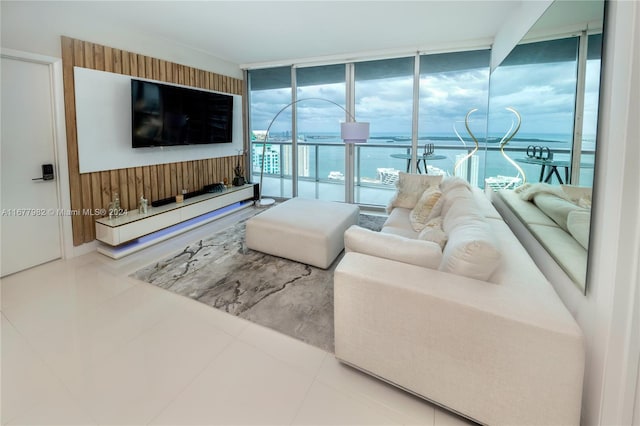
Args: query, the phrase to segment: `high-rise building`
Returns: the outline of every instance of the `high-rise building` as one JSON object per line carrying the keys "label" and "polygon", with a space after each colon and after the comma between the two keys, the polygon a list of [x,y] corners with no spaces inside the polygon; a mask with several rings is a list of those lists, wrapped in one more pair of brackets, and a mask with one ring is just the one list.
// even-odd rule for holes
{"label": "high-rise building", "polygon": [[280,153],[270,145],[267,144],[264,150],[264,157],[263,154],[263,145],[254,145],[253,147],[252,164],[254,172],[261,172],[263,160],[264,158],[264,173],[269,174],[280,174],[281,170],[280,157]]}

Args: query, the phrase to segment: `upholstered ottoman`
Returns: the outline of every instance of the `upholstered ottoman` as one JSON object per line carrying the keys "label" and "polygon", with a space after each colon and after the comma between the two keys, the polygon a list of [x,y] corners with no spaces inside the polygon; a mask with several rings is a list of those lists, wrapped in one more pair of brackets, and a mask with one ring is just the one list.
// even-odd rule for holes
{"label": "upholstered ottoman", "polygon": [[335,259],[344,248],[344,234],[346,229],[358,222],[359,209],[356,205],[312,199],[293,198],[271,208],[249,219],[246,224],[246,244],[248,248],[273,255],[293,260],[325,269],[329,267]]}

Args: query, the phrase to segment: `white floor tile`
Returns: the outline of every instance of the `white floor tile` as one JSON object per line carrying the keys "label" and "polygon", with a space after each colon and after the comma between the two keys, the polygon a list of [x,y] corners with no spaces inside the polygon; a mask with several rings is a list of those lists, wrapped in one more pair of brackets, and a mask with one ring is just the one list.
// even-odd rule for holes
{"label": "white floor tile", "polygon": [[317,377],[318,381],[329,385],[333,387],[368,399],[402,414],[405,424],[416,424],[433,425],[434,413],[434,406],[428,402],[360,371],[341,363],[333,356],[329,356],[324,361]]}
{"label": "white floor tile", "polygon": [[334,425],[338,426],[357,425],[402,425],[403,421],[399,417],[398,413],[365,399],[358,398],[348,393],[333,388],[320,382],[315,382],[308,393],[292,425]]}
{"label": "white floor tile", "polygon": [[2,314],[1,319],[1,370],[2,374],[1,381],[1,422],[5,424],[26,414],[44,402],[53,398],[58,394],[66,391],[61,383],[38,357],[29,346],[26,341]]}
{"label": "white floor tile", "polygon": [[97,253],[91,253],[72,259],[53,262],[1,279],[0,286],[2,317],[1,355],[2,369],[2,424],[81,424],[138,425],[147,423],[180,425],[195,424],[300,424],[429,424],[446,425],[460,419],[445,412],[436,412],[431,405],[365,374],[339,364],[333,355],[289,337],[192,300],[128,277],[132,272],[181,249],[193,241],[207,237],[251,213],[248,209],[236,217],[226,218],[117,261]]}
{"label": "white floor tile", "polygon": [[114,354],[105,362],[93,366],[74,380],[70,386],[71,392],[101,424],[146,424],[204,370],[207,365],[232,341],[232,337],[220,331],[213,324],[195,318],[187,312],[180,312],[172,315],[158,323],[137,337],[121,350]]}
{"label": "white floor tile", "polygon": [[316,376],[325,357],[334,356],[318,348],[283,334],[254,323],[250,323],[238,337],[241,340],[297,368],[302,372],[313,377]]}
{"label": "white floor tile", "polygon": [[296,369],[243,342],[237,340],[214,360],[210,366],[151,423],[155,425],[233,424],[252,425],[286,425],[292,421],[313,380],[311,376],[302,374]]}
{"label": "white floor tile", "polygon": [[95,308],[100,304],[130,288],[133,283],[129,280],[124,280],[117,277],[97,265],[89,264],[76,269],[72,268],[60,271],[51,264],[44,265],[47,271],[46,276],[35,272],[37,268],[27,271],[25,276],[15,274],[3,283],[3,311],[18,330],[26,336],[35,336],[57,326],[61,326],[66,322]]}
{"label": "white floor tile", "polygon": [[33,347],[45,361],[64,382],[68,383],[91,366],[99,365],[109,359],[113,354],[142,333],[180,309],[180,304],[176,302],[174,296],[144,284],[138,284],[104,303],[95,310],[82,312],[60,325],[29,339]]}
{"label": "white floor tile", "polygon": [[7,424],[9,426],[58,425],[73,426],[89,426],[98,425],[78,403],[64,389],[31,408],[24,414]]}
{"label": "white floor tile", "polygon": [[225,312],[184,296],[173,295],[175,305],[181,309],[187,310],[196,315],[207,318],[208,321],[212,321],[220,330],[232,336],[237,336],[252,323]]}

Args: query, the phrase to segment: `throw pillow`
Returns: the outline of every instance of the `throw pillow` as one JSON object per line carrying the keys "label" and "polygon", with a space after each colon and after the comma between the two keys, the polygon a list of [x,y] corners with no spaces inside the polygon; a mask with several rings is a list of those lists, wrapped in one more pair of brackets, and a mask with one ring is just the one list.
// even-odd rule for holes
{"label": "throw pillow", "polygon": [[397,190],[387,207],[388,214],[393,208],[398,207],[413,209],[421,196],[428,187],[438,187],[443,178],[443,175],[422,175],[399,172],[399,177],[396,183]]}
{"label": "throw pillow", "polygon": [[442,217],[437,217],[433,219],[428,221],[423,229],[418,236],[418,239],[426,241],[431,241],[436,243],[440,245],[441,249],[444,249],[446,243],[448,238],[446,234],[442,228]]}
{"label": "throw pillow", "polygon": [[407,238],[397,235],[386,233],[376,232],[360,227],[356,225],[352,225],[345,233],[344,238],[346,252],[356,252],[373,256],[429,268],[436,269],[441,262],[442,258],[442,252],[438,244],[428,241]]}
{"label": "throw pillow", "polygon": [[445,198],[442,194],[433,207],[428,217],[427,216],[427,221],[431,221],[433,219],[441,216]]}
{"label": "throw pillow", "polygon": [[430,187],[424,191],[422,195],[410,213],[410,220],[412,227],[415,231],[421,231],[429,219],[432,210],[440,198],[442,193],[438,187]]}

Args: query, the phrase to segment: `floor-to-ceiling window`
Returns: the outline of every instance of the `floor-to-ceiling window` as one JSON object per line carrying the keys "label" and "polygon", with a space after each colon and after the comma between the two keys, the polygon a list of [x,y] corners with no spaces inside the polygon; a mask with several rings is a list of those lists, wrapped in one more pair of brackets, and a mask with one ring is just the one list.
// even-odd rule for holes
{"label": "floor-to-ceiling window", "polygon": [[407,156],[411,156],[414,65],[413,57],[355,63],[355,120],[370,122],[370,136],[368,144],[356,145],[354,170],[355,182],[354,200],[359,204],[385,205],[395,189],[394,183],[400,171],[406,171]]}
{"label": "floor-to-ceiling window", "polygon": [[[306,67],[284,67],[248,71],[250,125],[252,145],[252,180],[257,181],[264,160],[263,195],[280,197],[301,196],[342,201],[351,193],[355,203],[384,206],[391,196],[399,172],[407,170],[460,176],[481,188],[487,183],[496,187],[521,184],[526,176],[529,181],[539,181],[541,168],[539,164],[527,162],[527,148],[535,147],[537,153],[543,148],[558,164],[571,162],[577,153],[580,158],[580,185],[588,185],[592,181],[598,97],[598,80],[600,61],[599,36],[590,36],[586,67],[582,145],[575,144],[574,129],[580,36],[518,45],[498,69],[489,75],[490,50],[482,50],[420,55],[380,60]],[[345,146],[339,138],[339,123],[347,118],[343,106],[358,120],[371,122],[369,143],[354,146],[355,155],[345,158]],[[516,124],[516,111],[522,119],[519,131],[504,148],[505,158],[500,148],[503,135],[513,131]],[[268,136],[264,159],[262,153],[265,131],[274,116],[295,98],[296,104],[285,109],[273,123]],[[568,182],[571,174],[569,168],[548,178],[553,182]],[[350,177],[349,167],[353,167],[354,185],[345,189],[345,176]],[[475,146],[474,138],[480,143],[480,150],[467,159]],[[430,151],[425,168],[424,153]]]}
{"label": "floor-to-ceiling window", "polygon": [[292,157],[291,139],[292,135],[291,110],[287,109],[274,121],[268,135],[266,133],[268,127],[279,111],[291,102],[292,91],[291,86],[291,67],[281,67],[256,70],[248,72],[249,96],[249,126],[251,146],[251,181],[260,182],[261,167],[263,172],[263,183],[262,194],[277,197],[292,197],[291,173],[291,163],[286,161]]}
{"label": "floor-to-ceiling window", "polygon": [[[473,137],[483,146],[486,139],[487,113],[489,90],[489,72],[490,50],[484,50],[424,55],[420,56],[420,70],[418,155],[432,150],[433,154],[427,157],[429,172],[463,177],[477,187],[482,180],[484,160],[484,151],[478,150],[472,157],[468,157],[476,147]],[[468,124],[471,135],[466,128]]]}
{"label": "floor-to-ceiling window", "polygon": [[344,179],[345,173],[345,147],[340,137],[340,123],[345,121],[346,73],[344,64],[300,68],[296,68],[296,122],[298,163],[297,178],[297,192],[298,196],[336,201],[344,201],[345,197]]}

